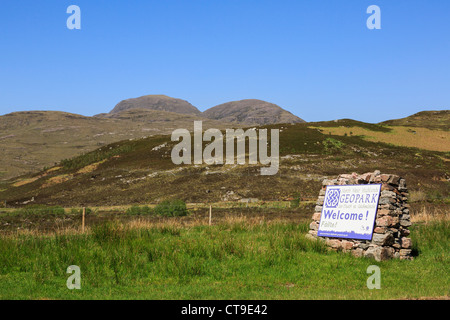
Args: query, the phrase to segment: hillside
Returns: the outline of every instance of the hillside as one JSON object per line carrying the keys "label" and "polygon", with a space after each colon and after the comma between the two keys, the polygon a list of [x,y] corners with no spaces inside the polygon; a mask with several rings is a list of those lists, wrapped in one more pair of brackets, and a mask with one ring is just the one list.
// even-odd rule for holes
{"label": "hillside", "polygon": [[445,154],[413,148],[402,147],[384,143],[367,141],[358,136],[331,135],[327,132],[321,132],[315,128],[308,128],[309,124],[294,124],[292,125],[272,125],[264,127],[280,129],[280,167],[276,176],[260,176],[261,165],[174,165],[171,160],[171,151],[175,143],[170,141],[170,136],[154,136],[130,141],[126,140],[108,145],[86,154],[62,162],[53,167],[35,174],[12,179],[1,187],[0,200],[7,202],[9,206],[21,206],[25,204],[39,204],[73,206],[105,206],[154,203],[167,199],[179,198],[189,202],[200,203],[227,201],[244,201],[249,198],[254,198],[264,201],[277,201],[291,198],[300,193],[302,198],[313,199],[317,196],[321,181],[325,177],[347,172],[357,172],[362,173],[376,170],[401,175],[408,180],[408,187],[411,192],[438,199],[444,199],[449,197],[448,183],[450,168]]}
{"label": "hillside", "polygon": [[400,125],[372,124],[346,119],[334,121],[309,123],[310,128],[314,128],[324,133],[342,136],[357,136],[364,140],[375,142],[380,142],[400,146],[423,149],[426,150],[444,152],[450,152],[450,131],[438,124],[443,122],[440,117],[435,116],[435,120],[436,126],[426,124],[425,122],[421,122],[424,127],[415,127]]}
{"label": "hillside", "polygon": [[264,125],[264,124],[287,123],[303,123],[305,121],[276,105],[265,101],[253,99],[244,100],[229,102],[213,107],[203,112],[203,116],[212,119],[235,123],[254,124]]}
{"label": "hillside", "polygon": [[94,150],[104,145],[121,140],[138,138],[160,134],[169,134],[177,128],[192,128],[194,120],[203,120],[204,127],[225,128],[226,123],[195,116],[162,111],[148,110],[138,110],[134,109],[99,117],[89,117],[69,113],[53,111],[39,111],[15,112],[0,117],[0,150],[2,154],[0,161],[0,179],[6,179],[30,172],[35,172],[51,166],[63,159],[70,158],[80,154]]}
{"label": "hillside", "polygon": [[116,141],[169,133],[178,128],[192,128],[194,120],[202,120],[204,128],[234,128],[262,123],[271,123],[296,122],[303,121],[277,106],[258,100],[247,100],[252,102],[250,107],[248,103],[231,104],[230,111],[222,110],[223,117],[216,113],[222,108],[214,109],[212,113],[202,113],[187,101],[162,95],[148,95],[142,97],[124,100],[119,103],[108,113],[103,113],[90,117],[63,112],[51,111],[38,111],[14,112],[0,117],[0,137],[2,156],[0,160],[0,180],[39,170],[63,159],[75,156]]}
{"label": "hillside", "polygon": [[163,111],[172,112],[181,114],[196,115],[200,115],[201,113],[199,110],[188,102],[184,100],[174,98],[163,95],[147,95],[142,97],[127,99],[120,102],[111,110],[110,114],[116,114],[123,111],[133,109],[145,109]]}
{"label": "hillside", "polygon": [[423,111],[404,118],[385,121],[380,123],[381,124],[393,126],[423,127],[433,129],[450,130],[450,110],[443,110],[441,111]]}
{"label": "hillside", "polygon": [[[7,179],[28,173],[32,173],[54,165],[59,161],[92,151],[102,146],[119,141],[159,135],[169,135],[174,129],[183,128],[191,130],[195,120],[203,120],[203,129],[212,128],[222,129],[276,123],[302,123],[303,120],[275,105],[264,101],[251,99],[226,103],[212,108],[200,114],[194,106],[190,111],[196,114],[189,114],[144,108],[127,108],[125,104],[109,113],[91,117],[56,111],[32,111],[11,113],[0,117],[0,150],[2,154],[0,161],[0,179]],[[449,128],[449,110],[445,111],[424,111],[403,119],[386,121],[380,124],[370,124],[348,119],[325,122],[310,123],[309,128],[319,130],[324,134],[339,136],[356,136],[365,141],[378,142],[433,151],[448,152],[450,143]],[[145,96],[152,101],[179,101],[181,106],[186,106],[182,100],[161,96]]]}

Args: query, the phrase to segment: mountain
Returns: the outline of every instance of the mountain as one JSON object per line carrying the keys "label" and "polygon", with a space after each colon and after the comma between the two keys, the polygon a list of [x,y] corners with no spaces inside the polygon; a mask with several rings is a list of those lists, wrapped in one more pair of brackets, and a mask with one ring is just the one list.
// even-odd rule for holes
{"label": "mountain", "polygon": [[199,110],[188,102],[184,100],[174,98],[163,95],[147,95],[142,97],[127,99],[120,102],[111,110],[110,114],[115,114],[126,110],[133,109],[146,109],[164,111],[177,113],[182,114],[196,115],[200,115],[201,113]]}
{"label": "mountain", "polygon": [[213,107],[203,112],[203,116],[210,119],[220,120],[228,122],[237,123],[255,124],[259,125],[281,123],[304,123],[305,121],[276,105],[265,101],[254,99],[247,99],[244,100],[229,102]]}
{"label": "mountain", "polygon": [[432,129],[450,130],[450,110],[443,110],[439,111],[423,111],[404,118],[385,121],[380,124],[394,126],[399,126],[422,127]]}

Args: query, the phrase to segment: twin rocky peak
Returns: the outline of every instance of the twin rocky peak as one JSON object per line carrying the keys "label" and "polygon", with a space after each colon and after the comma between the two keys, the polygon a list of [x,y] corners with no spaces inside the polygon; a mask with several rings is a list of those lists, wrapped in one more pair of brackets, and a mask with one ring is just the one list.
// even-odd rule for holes
{"label": "twin rocky peak", "polygon": [[224,103],[211,108],[203,112],[199,110],[187,101],[180,99],[173,98],[163,95],[149,95],[141,97],[123,100],[114,107],[112,111],[107,114],[100,114],[96,117],[116,117],[120,114],[132,110],[153,110],[169,112],[194,116],[231,123],[248,124],[256,124],[260,125],[280,123],[303,123],[305,121],[275,104],[260,100],[254,99],[249,99]]}

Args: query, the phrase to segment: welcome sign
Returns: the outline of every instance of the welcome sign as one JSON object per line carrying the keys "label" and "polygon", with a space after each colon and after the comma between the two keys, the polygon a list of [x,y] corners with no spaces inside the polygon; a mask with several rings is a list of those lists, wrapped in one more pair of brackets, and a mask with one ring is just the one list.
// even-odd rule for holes
{"label": "welcome sign", "polygon": [[373,231],[374,223],[378,207],[378,202],[381,188],[381,184],[372,184],[368,185],[356,185],[328,186],[326,190],[324,202],[317,236],[326,237],[332,237],[367,240],[371,240]]}

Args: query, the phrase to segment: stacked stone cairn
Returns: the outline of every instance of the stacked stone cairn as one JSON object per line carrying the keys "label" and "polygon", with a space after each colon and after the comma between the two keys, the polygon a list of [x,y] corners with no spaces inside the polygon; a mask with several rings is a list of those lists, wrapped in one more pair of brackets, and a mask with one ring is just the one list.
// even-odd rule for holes
{"label": "stacked stone cairn", "polygon": [[[359,175],[355,173],[349,174],[341,174],[335,179],[327,179],[323,180],[317,203],[310,226],[309,237],[315,239],[322,239],[332,249],[350,252],[357,257],[366,257],[373,258],[379,261],[395,258],[412,260],[411,249],[412,244],[408,228],[411,224],[409,206],[407,203],[408,193],[405,180],[396,175],[390,174],[382,174],[377,169],[375,172],[371,172]],[[358,184],[382,184],[380,196],[372,240],[362,240],[337,238],[319,237],[317,235],[325,195],[326,187],[332,185],[356,185]]]}

